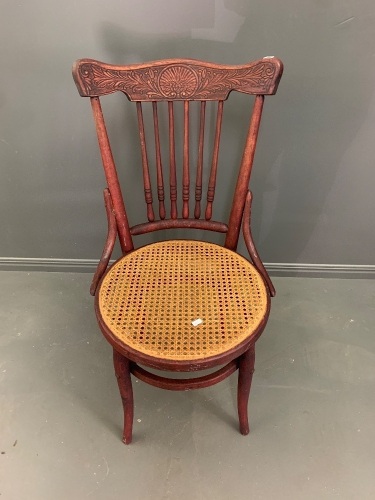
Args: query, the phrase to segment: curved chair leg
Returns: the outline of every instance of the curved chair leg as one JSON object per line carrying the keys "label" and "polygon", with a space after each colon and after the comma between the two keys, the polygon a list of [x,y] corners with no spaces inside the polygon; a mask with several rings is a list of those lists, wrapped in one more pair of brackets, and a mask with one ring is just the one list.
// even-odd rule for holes
{"label": "curved chair leg", "polygon": [[115,350],[113,350],[114,367],[122,401],[124,413],[124,418],[123,441],[126,444],[130,444],[132,440],[132,432],[134,411],[133,394],[130,370],[130,361]]}
{"label": "curved chair leg", "polygon": [[255,357],[255,345],[253,344],[239,359],[238,391],[237,395],[238,407],[238,411],[240,430],[241,434],[246,435],[249,433],[248,413],[248,403],[254,369]]}

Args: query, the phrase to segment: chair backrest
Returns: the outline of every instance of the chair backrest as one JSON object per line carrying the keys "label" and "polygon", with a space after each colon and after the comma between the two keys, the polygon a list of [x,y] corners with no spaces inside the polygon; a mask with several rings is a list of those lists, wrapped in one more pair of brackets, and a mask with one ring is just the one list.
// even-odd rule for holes
{"label": "chair backrest", "polygon": [[[76,62],[73,68],[73,76],[81,97],[90,97],[104,169],[116,219],[121,248],[125,254],[133,249],[133,236],[155,230],[173,228],[198,228],[225,233],[225,247],[235,250],[237,246],[243,213],[246,199],[265,95],[271,95],[276,92],[283,68],[281,61],[273,57],[267,57],[248,64],[235,66],[219,65],[196,60],[184,59],[163,60],[136,65],[116,66],[85,58]],[[148,222],[130,226],[125,207],[99,98],[118,91],[123,92],[129,100],[136,103],[142,162],[144,189]],[[224,103],[232,90],[256,96],[250,119],[229,217],[226,222],[211,221],[214,201]],[[215,131],[209,171],[205,206],[202,207],[202,182],[203,176],[207,101],[215,101],[217,105]],[[177,195],[176,127],[176,101],[183,101],[182,173],[182,210],[178,213]],[[166,103],[168,119],[168,149],[169,165],[166,173],[163,167],[159,123],[160,106],[162,101]],[[143,107],[148,103],[152,106],[155,164],[150,166],[145,130]],[[199,111],[199,123],[197,157],[193,163],[190,135],[191,101],[198,101]],[[156,168],[158,211],[154,211],[150,169]],[[190,206],[191,182],[191,164],[195,165],[194,184],[195,207],[191,214]],[[165,178],[169,175],[169,204],[165,199]]]}

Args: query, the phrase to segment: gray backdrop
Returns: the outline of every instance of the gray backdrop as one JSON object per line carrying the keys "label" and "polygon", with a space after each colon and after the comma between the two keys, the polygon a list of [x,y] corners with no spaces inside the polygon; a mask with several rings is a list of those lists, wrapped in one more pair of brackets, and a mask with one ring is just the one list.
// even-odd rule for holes
{"label": "gray backdrop", "polygon": [[[1,162],[0,205],[0,256],[4,265],[33,262],[50,263],[60,259],[97,259],[107,230],[101,194],[104,183],[88,99],[79,98],[71,76],[71,65],[76,58],[89,57],[117,64],[173,57],[187,57],[237,64],[272,54],[281,58],[286,66],[277,96],[267,99],[252,181],[254,195],[254,235],[263,259],[269,263],[344,265],[370,272],[374,270],[375,173],[374,168],[375,139],[375,8],[372,0],[283,0],[163,0],[108,0],[104,2],[89,0],[36,0],[24,3],[2,0],[1,30],[0,148]],[[115,153],[132,178],[138,156],[132,151],[133,139],[127,142],[115,133],[115,125],[134,124],[134,119],[118,113],[120,100],[117,96],[105,107],[115,136]],[[235,98],[234,111],[226,115],[227,132],[221,152],[222,167],[238,160],[233,148],[237,139],[243,137],[244,106]],[[131,217],[144,213],[143,200],[131,191],[135,204]],[[120,155],[120,145],[128,147],[127,159]],[[223,208],[229,201],[224,197]]]}

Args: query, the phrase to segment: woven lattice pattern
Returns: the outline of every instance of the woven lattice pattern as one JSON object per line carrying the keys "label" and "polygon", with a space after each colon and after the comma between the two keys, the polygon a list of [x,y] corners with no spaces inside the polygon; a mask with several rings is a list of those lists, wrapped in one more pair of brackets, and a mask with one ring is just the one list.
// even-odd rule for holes
{"label": "woven lattice pattern", "polygon": [[[268,297],[265,286],[258,272],[247,260],[235,253],[217,245],[198,241],[173,240],[145,246],[120,259],[107,273],[99,289],[99,309],[105,324],[117,338],[132,348],[149,355],[172,360],[192,360],[220,354],[236,346],[254,332],[266,314]],[[191,323],[199,319],[197,327]]]}

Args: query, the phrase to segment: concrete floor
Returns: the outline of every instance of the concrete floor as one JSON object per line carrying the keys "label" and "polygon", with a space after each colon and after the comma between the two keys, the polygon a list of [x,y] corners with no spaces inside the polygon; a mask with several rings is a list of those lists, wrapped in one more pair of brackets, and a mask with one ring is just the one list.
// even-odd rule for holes
{"label": "concrete floor", "polygon": [[111,349],[98,330],[88,289],[90,276],[85,274],[2,272],[0,294],[1,335],[0,382],[0,499],[107,500],[129,498],[133,500],[192,499],[375,499],[375,400],[374,396],[375,366],[374,304],[375,280],[353,280],[278,278],[274,280],[278,290],[267,329],[257,344],[257,361],[250,400],[251,434],[245,438],[238,433],[235,403],[236,375],[214,387],[185,393],[161,391],[139,382],[134,384],[136,405],[134,441],[129,447],[121,443],[122,410],[111,361]]}

